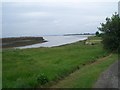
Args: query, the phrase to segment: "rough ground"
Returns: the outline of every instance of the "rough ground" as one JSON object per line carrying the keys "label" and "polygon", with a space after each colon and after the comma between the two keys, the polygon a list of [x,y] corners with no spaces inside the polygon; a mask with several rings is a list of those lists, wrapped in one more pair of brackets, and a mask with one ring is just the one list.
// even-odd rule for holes
{"label": "rough ground", "polygon": [[120,83],[118,83],[118,82],[120,75],[120,69],[119,71],[120,67],[117,66],[120,65],[120,60],[118,60],[118,61],[111,65],[107,70],[103,72],[98,80],[95,85],[94,88],[119,88],[120,90]]}

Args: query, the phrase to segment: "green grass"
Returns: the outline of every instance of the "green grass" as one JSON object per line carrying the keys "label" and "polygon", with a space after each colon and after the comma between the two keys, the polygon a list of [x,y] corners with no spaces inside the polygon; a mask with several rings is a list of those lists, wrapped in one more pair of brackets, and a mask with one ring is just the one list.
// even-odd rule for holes
{"label": "green grass", "polygon": [[[100,43],[98,43],[94,45],[84,45],[84,42],[79,42],[68,45],[60,46],[61,47],[47,48],[39,48],[19,50],[8,49],[10,50],[4,50],[2,54],[3,58],[3,88],[12,88],[37,87],[40,85],[37,81],[37,77],[41,74],[43,73],[48,77],[49,81],[55,81],[61,78],[62,77],[66,76],[77,69],[79,67],[83,68],[85,63],[86,64],[96,60],[101,57],[108,55],[108,53],[102,48],[102,44]],[[92,40],[96,40],[96,38],[92,38]],[[97,38],[97,40],[101,40],[99,39]],[[92,83],[91,79],[89,82],[91,81]],[[87,73],[86,76],[87,78]]]}
{"label": "green grass", "polygon": [[93,64],[87,65],[75,72],[66,78],[55,85],[52,86],[52,88],[63,88],[61,87],[68,88],[90,88],[94,87],[94,85],[101,73],[102,72],[108,68],[111,64],[117,60],[117,56],[116,54],[112,54],[112,55],[104,59],[105,58],[102,58],[97,61]]}
{"label": "green grass", "polygon": [[0,48],[0,89],[2,89],[2,51],[1,53],[2,50]]}
{"label": "green grass", "polygon": [[102,37],[99,37],[95,36],[93,37],[92,35],[90,38],[89,36],[87,42],[97,43],[101,43],[102,39]]}

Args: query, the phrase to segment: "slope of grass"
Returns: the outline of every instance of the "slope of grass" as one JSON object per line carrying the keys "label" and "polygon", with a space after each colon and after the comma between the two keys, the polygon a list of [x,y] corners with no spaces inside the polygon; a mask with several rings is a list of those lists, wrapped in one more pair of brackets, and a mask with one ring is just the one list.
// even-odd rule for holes
{"label": "slope of grass", "polygon": [[0,48],[0,89],[2,89],[2,50]]}
{"label": "slope of grass", "polygon": [[[108,55],[108,53],[104,50],[103,49],[101,44],[99,43],[98,43],[94,45],[84,45],[84,44],[83,40],[82,42],[77,42],[69,45],[59,46],[61,47],[47,48],[25,49],[21,50],[17,49],[15,50],[11,49],[7,50],[4,50],[2,56],[3,54],[3,87],[6,88],[13,88],[36,87],[40,85],[37,81],[38,76],[43,73],[48,77],[49,81],[54,81],[58,79],[67,75],[75,70],[79,67],[79,68],[84,66],[86,64],[94,61],[101,57]],[[96,40],[96,38],[92,38],[92,40]],[[86,76],[87,78],[87,73]]]}
{"label": "slope of grass", "polygon": [[101,73],[102,72],[108,68],[111,64],[117,60],[117,55],[115,54],[111,54],[113,55],[108,56],[105,58],[98,59],[98,61],[96,61],[96,62],[85,66],[79,70],[75,72],[69,76],[67,77],[63,80],[62,80],[56,84],[51,87],[54,88],[92,88],[95,83],[100,75]]}

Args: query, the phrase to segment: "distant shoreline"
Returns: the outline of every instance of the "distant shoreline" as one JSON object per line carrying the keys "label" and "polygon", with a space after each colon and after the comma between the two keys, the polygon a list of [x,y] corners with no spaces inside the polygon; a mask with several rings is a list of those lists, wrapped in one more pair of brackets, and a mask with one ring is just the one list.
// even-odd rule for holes
{"label": "distant shoreline", "polygon": [[88,33],[85,33],[81,34],[64,34],[64,36],[69,36],[80,35],[96,35],[94,34]]}
{"label": "distant shoreline", "polygon": [[0,39],[1,41],[2,39],[2,48],[10,48],[22,46],[25,46],[34,44],[47,42],[46,39],[45,41],[43,37],[11,37],[9,38],[4,38]]}
{"label": "distant shoreline", "polygon": [[80,33],[76,34],[72,33],[74,34],[58,34],[46,35],[38,35],[32,36],[34,35],[30,36],[29,35],[27,36],[10,36],[6,37],[6,36],[0,38],[0,39],[3,38],[14,38],[27,37],[38,37],[51,36],[70,36],[74,35],[72,36],[77,35],[96,35],[93,33],[82,33],[78,34]]}

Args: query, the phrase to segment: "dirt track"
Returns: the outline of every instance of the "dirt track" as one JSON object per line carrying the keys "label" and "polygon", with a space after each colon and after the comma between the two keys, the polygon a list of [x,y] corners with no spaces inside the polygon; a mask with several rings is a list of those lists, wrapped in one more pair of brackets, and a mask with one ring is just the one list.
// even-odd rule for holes
{"label": "dirt track", "polygon": [[103,72],[98,80],[95,85],[94,88],[119,88],[120,90],[120,83],[118,83],[120,75],[120,66],[117,65],[120,65],[120,60],[116,62],[110,66],[107,70]]}

